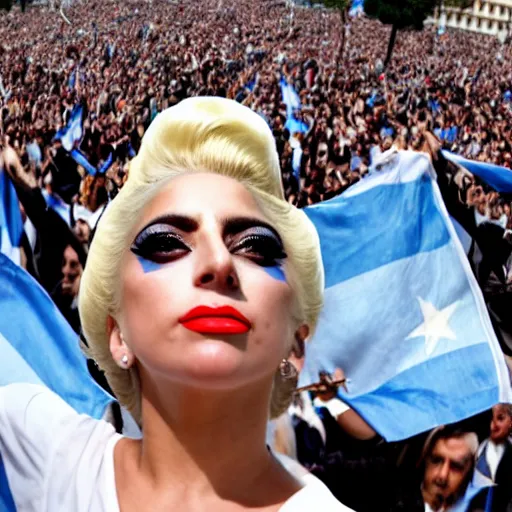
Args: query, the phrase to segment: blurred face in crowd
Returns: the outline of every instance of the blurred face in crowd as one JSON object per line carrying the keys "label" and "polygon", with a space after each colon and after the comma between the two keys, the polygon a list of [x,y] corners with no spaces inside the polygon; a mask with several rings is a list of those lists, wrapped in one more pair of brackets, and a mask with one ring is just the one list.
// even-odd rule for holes
{"label": "blurred face in crowd", "polygon": [[83,269],[76,252],[71,246],[67,246],[64,252],[62,271],[63,278],[61,284],[62,294],[66,296],[75,297],[77,296],[81,277]]}
{"label": "blurred face in crowd", "polygon": [[323,143],[320,143],[318,147],[316,163],[317,167],[321,168],[325,168],[327,164],[328,158],[328,148],[327,144]]}
{"label": "blurred face in crowd", "polygon": [[462,436],[443,439],[439,439],[433,446],[431,452],[426,456],[425,469],[422,490],[424,501],[430,505],[433,510],[439,510],[443,506],[456,502],[458,498],[464,491],[473,466],[473,454],[466,438]]}
{"label": "blurred face in crowd", "polygon": [[82,219],[78,219],[75,224],[73,230],[78,240],[83,244],[87,244],[89,240],[90,234],[90,228],[87,222]]}
{"label": "blurred face in crowd", "polygon": [[494,407],[492,411],[493,415],[490,427],[490,439],[496,443],[502,443],[507,440],[508,436],[512,433],[512,417],[509,405],[500,404]]}

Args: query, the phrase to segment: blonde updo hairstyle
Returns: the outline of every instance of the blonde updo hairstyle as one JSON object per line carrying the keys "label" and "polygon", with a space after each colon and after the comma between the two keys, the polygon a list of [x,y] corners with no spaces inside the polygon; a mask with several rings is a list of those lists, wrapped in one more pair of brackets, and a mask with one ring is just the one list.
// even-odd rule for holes
{"label": "blonde updo hairstyle", "polygon": [[[286,202],[284,197],[278,156],[273,136],[268,126],[260,116],[234,101],[211,97],[198,97],[185,100],[157,116],[146,133],[139,153],[130,165],[128,180],[118,195],[109,205],[98,224],[81,282],[79,298],[79,311],[84,335],[88,345],[88,353],[105,372],[108,381],[120,403],[130,411],[137,422],[141,425],[141,391],[136,367],[126,370],[120,369],[110,354],[107,321],[109,315],[115,318],[119,310],[121,293],[120,264],[132,241],[134,229],[145,207],[173,177],[190,172],[211,172],[233,178],[244,185],[254,197],[264,214],[279,232],[288,255],[284,267],[287,280],[293,291],[295,299],[294,318],[297,328],[303,324],[308,324],[310,335],[314,331],[322,304],[324,280],[318,236],[314,227],[304,213]],[[278,417],[288,406],[292,397],[289,381],[277,369],[272,393],[270,417]]]}

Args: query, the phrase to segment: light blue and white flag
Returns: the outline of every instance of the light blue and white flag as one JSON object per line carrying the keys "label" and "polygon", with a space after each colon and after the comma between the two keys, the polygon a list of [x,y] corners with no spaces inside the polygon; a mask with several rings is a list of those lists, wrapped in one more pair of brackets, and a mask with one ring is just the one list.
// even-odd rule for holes
{"label": "light blue and white flag", "polygon": [[70,156],[74,159],[77,164],[81,165],[88,174],[92,176],[103,175],[107,172],[114,162],[113,154],[112,152],[99,168],[94,167],[88,160],[87,157],[78,149],[76,148],[71,151]]}
{"label": "light blue and white flag", "polygon": [[349,15],[353,17],[359,15],[364,14],[364,0],[353,0],[349,11]]}
{"label": "light blue and white flag", "polygon": [[13,261],[18,264],[20,263],[20,246],[24,228],[17,195],[14,187],[4,170],[0,170],[0,252],[7,255]]}
{"label": "light blue and white flag", "polygon": [[502,167],[485,162],[473,161],[447,151],[442,151],[443,156],[448,160],[463,167],[470,172],[481,179],[486,183],[497,191],[503,193],[512,193],[512,170],[508,168]]}
{"label": "light blue and white flag", "polygon": [[356,410],[388,441],[404,439],[442,424],[448,424],[474,415],[498,403],[511,401],[512,393],[506,365],[491,325],[482,295],[443,202],[429,158],[425,154],[410,152],[393,152],[382,155],[381,169],[350,188],[341,196],[305,209],[319,233],[326,276],[325,305],[320,318],[318,330],[306,350],[305,368],[301,376],[301,386],[318,381],[318,371],[343,370],[348,379],[348,393],[340,388],[340,397]]}
{"label": "light blue and white flag", "polygon": [[[60,396],[77,411],[98,419],[102,417],[113,398],[95,383],[88,371],[85,358],[81,352],[77,336],[47,294],[31,276],[20,267],[11,262],[5,255],[0,254],[0,386],[16,383],[44,384]],[[3,469],[0,466],[0,511],[15,512]]]}
{"label": "light blue and white flag", "polygon": [[66,126],[58,131],[54,138],[56,140],[60,140],[66,151],[71,152],[75,146],[76,143],[81,141],[83,134],[83,107],[80,105],[76,105],[72,110],[69,121]]}
{"label": "light blue and white flag", "polygon": [[291,135],[298,132],[305,133],[308,131],[308,126],[303,122],[295,118],[295,111],[301,108],[301,103],[300,98],[292,85],[288,83],[284,77],[282,77],[280,83],[281,94],[283,103],[286,105],[287,115],[287,119],[284,127],[287,128]]}

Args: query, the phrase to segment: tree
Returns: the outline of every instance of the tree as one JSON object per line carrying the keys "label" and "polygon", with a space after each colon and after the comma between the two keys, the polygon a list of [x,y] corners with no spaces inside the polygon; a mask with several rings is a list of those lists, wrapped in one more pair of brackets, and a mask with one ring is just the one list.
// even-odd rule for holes
{"label": "tree", "polygon": [[346,42],[346,29],[347,15],[351,4],[351,0],[323,0],[323,4],[328,8],[333,9],[338,11],[340,18],[340,28],[341,32],[340,43],[336,63],[336,68],[338,71],[344,54]]}
{"label": "tree", "polygon": [[410,28],[421,30],[425,19],[434,12],[437,0],[366,0],[364,4],[364,9],[367,16],[378,19],[384,24],[388,24],[392,26],[385,63],[385,67],[387,67],[391,59],[398,31],[403,29]]}
{"label": "tree", "polygon": [[457,8],[463,10],[472,7],[474,3],[474,0],[444,0],[444,5],[448,7],[452,7]]}

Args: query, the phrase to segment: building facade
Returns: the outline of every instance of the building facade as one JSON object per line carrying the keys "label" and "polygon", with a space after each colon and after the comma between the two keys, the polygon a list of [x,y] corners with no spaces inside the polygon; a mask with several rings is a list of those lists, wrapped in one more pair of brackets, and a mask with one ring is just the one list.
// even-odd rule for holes
{"label": "building facade", "polygon": [[463,10],[447,7],[441,1],[442,7],[437,9],[434,19],[430,21],[442,28],[453,28],[496,36],[504,40],[507,36],[511,34],[512,24],[512,0],[475,0],[473,6],[467,9]]}

